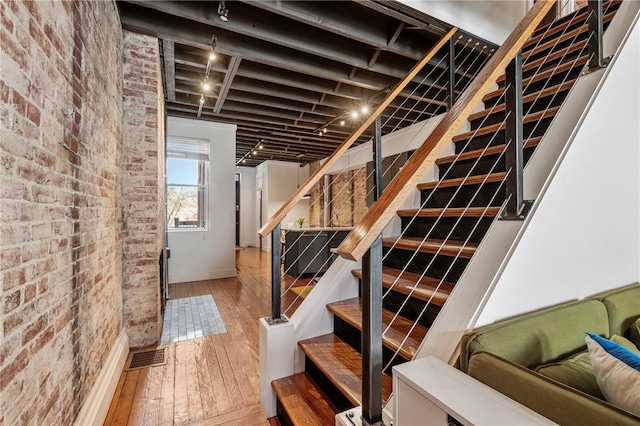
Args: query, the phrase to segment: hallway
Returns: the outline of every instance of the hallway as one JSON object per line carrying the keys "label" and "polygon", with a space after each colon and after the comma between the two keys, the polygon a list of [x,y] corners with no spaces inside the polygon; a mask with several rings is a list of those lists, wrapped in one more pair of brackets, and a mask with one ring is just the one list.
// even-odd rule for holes
{"label": "hallway", "polygon": [[228,332],[159,346],[166,349],[166,363],[162,365],[122,372],[105,424],[110,425],[136,424],[155,425],[262,425],[269,424],[259,403],[259,390],[258,318],[270,315],[270,259],[268,253],[262,253],[255,247],[236,252],[236,265],[239,273],[236,278],[220,279],[173,285],[169,288],[172,299],[211,294],[216,301]]}

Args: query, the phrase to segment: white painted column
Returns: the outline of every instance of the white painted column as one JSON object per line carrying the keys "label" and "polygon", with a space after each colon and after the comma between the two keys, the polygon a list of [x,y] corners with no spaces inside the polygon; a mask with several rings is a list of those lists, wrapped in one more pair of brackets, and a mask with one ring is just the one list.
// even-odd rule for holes
{"label": "white painted column", "polygon": [[259,320],[259,339],[260,351],[259,349],[260,360],[259,371],[260,387],[259,391],[260,401],[267,418],[272,417],[276,415],[276,395],[270,383],[274,380],[289,376],[294,374],[294,357],[295,349],[294,328],[292,321],[273,325],[269,325],[264,317]]}

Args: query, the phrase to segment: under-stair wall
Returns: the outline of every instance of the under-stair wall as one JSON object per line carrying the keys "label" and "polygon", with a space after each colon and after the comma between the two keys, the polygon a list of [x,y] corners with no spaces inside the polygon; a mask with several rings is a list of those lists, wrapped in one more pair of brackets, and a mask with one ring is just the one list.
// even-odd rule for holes
{"label": "under-stair wall", "polygon": [[[638,280],[639,263],[638,191],[638,77],[637,17],[640,6],[639,2],[624,2],[605,34],[605,58],[617,52],[612,65],[580,78],[525,169],[525,199],[535,199],[536,203],[525,221],[497,221],[492,225],[421,346],[416,358],[432,355],[445,361],[455,358],[455,349],[464,331],[495,320],[559,302],[581,297]],[[606,247],[615,248],[615,253],[624,255],[625,270],[598,255],[606,252]],[[581,266],[585,268],[580,275],[576,274],[571,285],[565,281],[568,273]],[[585,287],[579,279],[589,275],[592,288]],[[613,146],[612,142],[625,135],[626,145]],[[560,229],[567,233],[561,239],[553,233]],[[565,280],[551,280],[553,276],[562,273]],[[553,258],[553,269],[544,266]],[[621,194],[625,194],[630,198],[620,201]],[[598,182],[595,188],[589,188],[592,182]],[[589,256],[581,260],[579,252]],[[602,268],[595,276],[592,270]],[[606,205],[615,198],[616,204]],[[630,42],[621,50],[626,39]],[[577,148],[582,143],[591,145]],[[622,216],[629,224],[622,223]]]}
{"label": "under-stair wall", "polygon": [[593,294],[640,280],[640,135],[640,81],[640,25],[637,21],[627,41],[608,69],[598,93],[563,153],[558,165],[539,195],[536,207],[521,233],[520,239],[474,326],[481,326],[509,316],[574,299],[580,299]]}

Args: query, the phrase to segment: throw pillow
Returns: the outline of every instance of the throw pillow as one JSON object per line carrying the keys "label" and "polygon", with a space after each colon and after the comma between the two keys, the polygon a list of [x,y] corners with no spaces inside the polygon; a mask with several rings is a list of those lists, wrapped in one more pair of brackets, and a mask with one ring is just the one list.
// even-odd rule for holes
{"label": "throw pillow", "polygon": [[629,350],[635,354],[640,356],[640,351],[633,342],[632,342],[628,339],[622,336],[617,335],[613,335],[609,340],[620,345]]}
{"label": "throw pillow", "polygon": [[598,385],[607,401],[636,415],[640,415],[640,357],[622,346],[592,333],[587,333],[585,338]]}
{"label": "throw pillow", "polygon": [[635,322],[630,328],[630,339],[640,350],[640,318],[638,318]]}

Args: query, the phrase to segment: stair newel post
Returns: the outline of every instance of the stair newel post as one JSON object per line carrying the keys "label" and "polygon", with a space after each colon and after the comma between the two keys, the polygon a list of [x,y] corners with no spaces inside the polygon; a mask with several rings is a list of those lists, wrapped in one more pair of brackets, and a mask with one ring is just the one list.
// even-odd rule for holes
{"label": "stair newel post", "polygon": [[508,65],[505,74],[505,112],[506,116],[505,139],[507,146],[505,154],[506,169],[508,173],[506,178],[505,185],[508,200],[501,219],[512,220],[524,219],[526,212],[530,203],[523,201],[523,169],[524,165],[523,142],[523,117],[522,72],[522,55],[520,50]]}
{"label": "stair newel post", "polygon": [[455,42],[454,37],[450,37],[448,43],[448,79],[447,88],[448,92],[447,105],[447,109],[450,109],[453,105],[455,101]]}
{"label": "stair newel post", "polygon": [[270,324],[274,324],[286,322],[286,318],[281,316],[281,233],[281,224],[278,224],[273,230],[271,234],[271,259],[272,263],[271,274],[271,317],[266,320]]}
{"label": "stair newel post", "polygon": [[590,72],[606,66],[606,62],[603,56],[603,23],[602,0],[588,0],[588,20],[589,40],[588,44],[589,54],[589,61],[588,68]]}
{"label": "stair newel post", "polygon": [[[362,420],[364,426],[382,425],[382,293],[382,238],[380,234],[362,258],[362,304],[362,370],[363,374],[362,387]],[[374,200],[378,199],[382,191],[381,119],[378,115],[375,121],[375,129],[373,143]]]}

